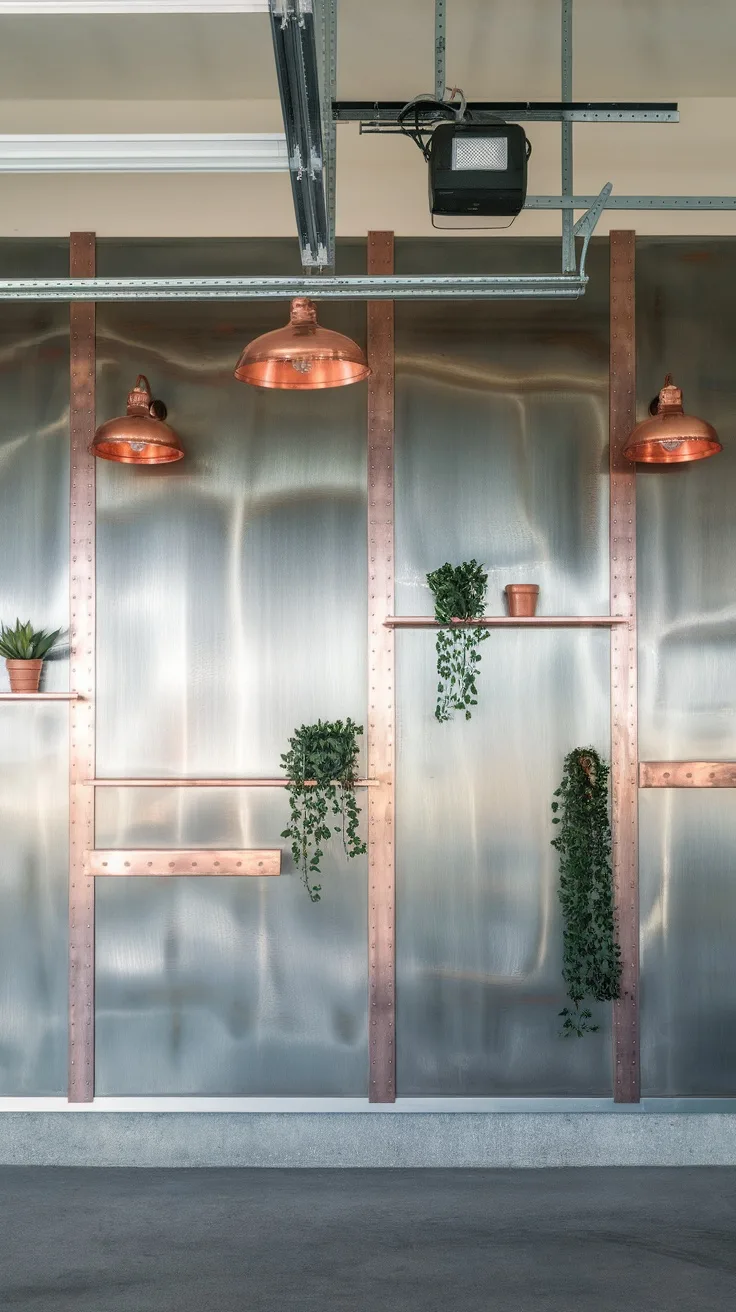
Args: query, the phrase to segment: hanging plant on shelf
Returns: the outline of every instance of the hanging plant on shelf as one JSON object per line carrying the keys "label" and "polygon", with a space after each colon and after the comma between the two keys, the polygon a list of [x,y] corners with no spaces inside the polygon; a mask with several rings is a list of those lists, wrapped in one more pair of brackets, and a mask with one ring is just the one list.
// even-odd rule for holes
{"label": "hanging plant on shelf", "polygon": [[[280,758],[288,779],[287,791],[290,803],[290,824],[282,833],[283,838],[290,839],[293,858],[301,872],[308,894],[313,902],[321,901],[321,885],[313,883],[314,876],[320,876],[320,861],[324,854],[322,844],[329,840],[333,832],[341,833],[346,857],[351,858],[364,854],[367,850],[358,833],[360,812],[355,793],[359,747],[356,738],[364,732],[349,717],[345,722],[321,722],[301,726],[289,740],[289,750]],[[330,814],[339,819],[339,824],[330,826]]]}
{"label": "hanging plant on shelf", "polygon": [[435,718],[440,722],[450,721],[455,711],[464,712],[466,721],[471,718],[471,707],[477,705],[477,682],[480,658],[479,645],[489,637],[488,630],[477,627],[452,625],[454,620],[470,620],[483,618],[488,575],[474,559],[456,566],[446,563],[440,568],[427,574],[427,581],[435,599],[435,618],[440,624],[448,626],[438,632],[436,645],[438,682]]}
{"label": "hanging plant on shelf", "polygon": [[565,758],[563,778],[552,802],[553,824],[561,826],[552,843],[560,855],[560,881],[559,896],[563,911],[563,976],[572,1007],[561,1010],[564,1037],[598,1031],[590,1009],[581,1005],[587,997],[599,1001],[609,1001],[619,997],[621,968],[620,949],[617,941],[611,863],[611,834],[608,809],[609,766],[593,748],[576,748]]}

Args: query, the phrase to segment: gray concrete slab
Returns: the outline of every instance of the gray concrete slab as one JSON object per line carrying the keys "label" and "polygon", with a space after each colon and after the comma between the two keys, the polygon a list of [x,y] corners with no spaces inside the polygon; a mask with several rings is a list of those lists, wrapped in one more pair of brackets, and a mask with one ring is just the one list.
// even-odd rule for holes
{"label": "gray concrete slab", "polygon": [[506,1168],[617,1166],[736,1166],[736,1116],[732,1113],[652,1113],[638,1109],[599,1114],[569,1113],[366,1113],[112,1112],[82,1109],[60,1112],[9,1112],[0,1114],[0,1164],[25,1166],[182,1167]]}
{"label": "gray concrete slab", "polygon": [[0,1168],[0,1306],[6,1312],[330,1312],[622,1312],[719,1312],[736,1307],[736,1168],[614,1168],[539,1170],[404,1170],[103,1169]]}

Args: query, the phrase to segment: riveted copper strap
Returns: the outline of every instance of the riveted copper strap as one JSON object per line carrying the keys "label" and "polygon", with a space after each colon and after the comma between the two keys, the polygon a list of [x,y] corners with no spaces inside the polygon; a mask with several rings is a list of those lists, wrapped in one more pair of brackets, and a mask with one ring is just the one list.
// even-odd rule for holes
{"label": "riveted copper strap", "polygon": [[[372,373],[368,383],[368,610],[369,655],[368,776],[379,781],[368,793],[369,959],[369,1097],[372,1102],[394,1102],[396,1095],[395,1052],[395,853],[394,812],[395,693],[394,632],[383,623],[394,610],[394,309],[392,301],[368,302],[368,358]],[[368,274],[392,274],[394,266],[394,240],[391,232],[371,232],[368,236]]]}
{"label": "riveted copper strap", "polygon": [[639,890],[638,865],[636,549],[636,469],[623,455],[624,444],[635,423],[636,389],[635,346],[635,232],[615,231],[610,234],[610,595],[612,615],[629,617],[630,625],[611,627],[611,710],[612,854],[615,902],[622,959],[621,997],[613,1004],[614,1096],[617,1102],[638,1102],[640,1097],[639,1007]]}

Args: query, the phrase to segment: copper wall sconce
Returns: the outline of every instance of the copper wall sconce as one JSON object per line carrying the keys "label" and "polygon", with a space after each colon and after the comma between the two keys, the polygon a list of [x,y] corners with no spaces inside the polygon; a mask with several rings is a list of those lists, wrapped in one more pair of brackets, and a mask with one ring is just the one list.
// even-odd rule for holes
{"label": "copper wall sconce", "polygon": [[296,298],[291,303],[290,320],[287,326],[258,337],[245,348],[235,370],[235,377],[240,381],[262,388],[310,390],[342,386],[361,381],[372,373],[361,348],[348,336],[323,328],[318,324],[314,302],[306,298]]}
{"label": "copper wall sconce", "polygon": [[179,436],[164,422],[167,412],[163,403],[153,399],[147,378],[139,374],[134,389],[128,394],[127,415],[109,420],[97,429],[90,449],[95,456],[114,462],[145,465],[158,465],[180,460],[184,454]]}
{"label": "copper wall sconce", "polygon": [[703,459],[722,451],[722,446],[714,428],[704,420],[684,414],[681,389],[674,385],[668,373],[664,386],[650,408],[650,417],[636,426],[625,443],[623,454],[632,462],[653,463],[682,463]]}

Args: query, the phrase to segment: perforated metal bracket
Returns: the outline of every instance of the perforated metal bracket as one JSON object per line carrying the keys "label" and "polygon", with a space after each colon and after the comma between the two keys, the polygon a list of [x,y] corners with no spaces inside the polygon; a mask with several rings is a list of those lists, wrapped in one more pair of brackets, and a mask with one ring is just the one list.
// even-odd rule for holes
{"label": "perforated metal bracket", "polygon": [[585,278],[585,263],[590,240],[611,194],[613,189],[613,184],[609,182],[604,185],[595,201],[574,225],[573,232],[573,238],[582,237],[583,241],[577,273],[581,280]]}

